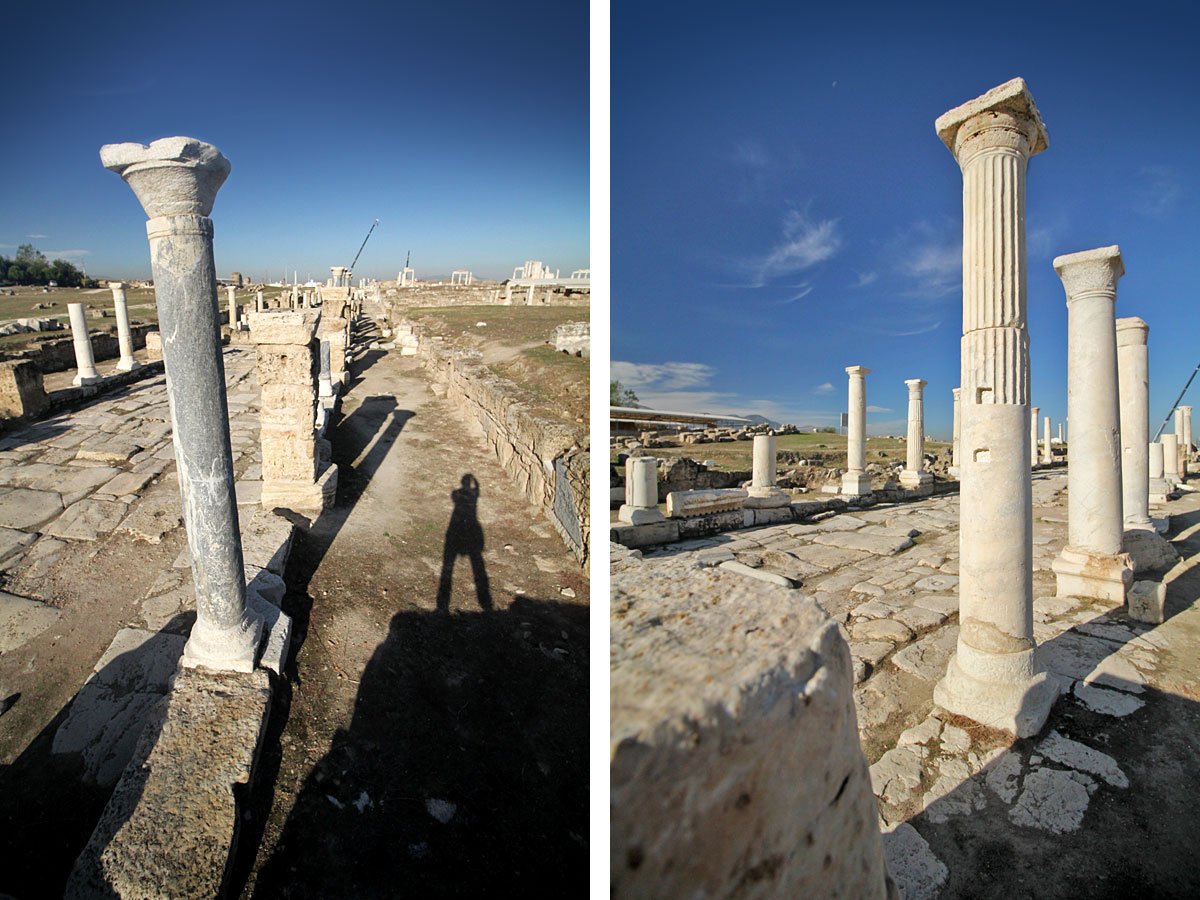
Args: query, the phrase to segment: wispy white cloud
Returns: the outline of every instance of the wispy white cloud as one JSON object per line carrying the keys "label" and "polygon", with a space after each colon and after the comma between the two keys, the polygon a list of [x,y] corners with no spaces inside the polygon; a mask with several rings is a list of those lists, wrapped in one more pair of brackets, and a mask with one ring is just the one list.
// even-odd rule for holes
{"label": "wispy white cloud", "polygon": [[871,413],[880,413],[891,412],[894,411],[890,408],[879,407],[879,406],[868,405],[866,408],[866,412]]}
{"label": "wispy white cloud", "polygon": [[640,388],[644,389],[675,390],[691,388],[706,385],[716,373],[716,369],[708,364],[684,362],[670,362],[658,364],[643,364],[614,360],[611,364],[611,377],[636,391]]}
{"label": "wispy white cloud", "polygon": [[874,271],[858,273],[855,282],[851,284],[851,288],[862,288],[874,283],[878,280],[878,273]]}
{"label": "wispy white cloud", "polygon": [[812,285],[806,283],[801,286],[799,292],[789,298],[787,298],[777,301],[777,305],[783,305],[793,303],[806,297],[813,292],[814,288]]}
{"label": "wispy white cloud", "polygon": [[1134,207],[1136,211],[1153,218],[1163,218],[1175,209],[1183,193],[1182,179],[1176,170],[1168,166],[1154,165],[1143,167],[1138,173],[1138,181],[1134,191]]}
{"label": "wispy white cloud", "polygon": [[834,392],[834,384],[827,382],[816,386],[811,393],[818,394],[828,394]]}
{"label": "wispy white cloud", "polygon": [[52,260],[61,258],[66,260],[77,259],[81,258],[90,254],[90,250],[84,249],[67,249],[63,250],[56,249],[42,251],[48,259]]}
{"label": "wispy white cloud", "polygon": [[799,211],[791,210],[784,217],[780,239],[771,250],[752,264],[753,287],[763,286],[768,280],[805,271],[832,257],[841,249],[843,242],[838,232],[837,219],[813,220]]}
{"label": "wispy white cloud", "polygon": [[939,320],[931,324],[907,331],[896,331],[888,332],[893,336],[898,337],[919,335],[927,333],[935,330],[941,326],[943,321]]}
{"label": "wispy white cloud", "polygon": [[759,141],[751,139],[745,139],[735,144],[732,156],[734,162],[751,169],[767,169],[772,163],[771,157]]}
{"label": "wispy white cloud", "polygon": [[44,239],[48,237],[48,235],[35,233],[26,235],[27,238],[34,239]]}

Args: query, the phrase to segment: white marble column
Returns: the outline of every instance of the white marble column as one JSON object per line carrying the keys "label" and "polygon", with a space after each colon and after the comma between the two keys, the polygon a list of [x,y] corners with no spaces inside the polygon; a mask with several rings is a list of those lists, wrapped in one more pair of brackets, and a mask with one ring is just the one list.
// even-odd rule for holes
{"label": "white marble column", "polygon": [[1043,464],[1051,464],[1053,461],[1053,456],[1051,436],[1051,420],[1049,416],[1045,416],[1043,422],[1042,459]]}
{"label": "white marble column", "polygon": [[95,364],[88,326],[86,312],[82,303],[68,303],[68,312],[77,366],[77,373],[72,382],[75,386],[91,384],[100,380]]}
{"label": "white marble column", "polygon": [[959,473],[961,432],[960,417],[960,400],[961,388],[952,388],[953,404],[953,416],[952,451],[950,471],[951,475],[957,477]]}
{"label": "white marble column", "polygon": [[1068,543],[1054,563],[1058,596],[1076,596],[1122,604],[1132,577],[1132,562],[1122,550],[1123,532],[1122,487],[1116,339],[1114,311],[1117,281],[1125,273],[1119,247],[1113,246],[1059,256],[1053,265],[1064,285],[1068,309],[1068,414],[1073,426],[1072,444],[1068,460]]}
{"label": "white marble column", "polygon": [[127,305],[125,286],[124,282],[110,282],[109,286],[113,293],[115,315],[117,327],[120,356],[115,371],[124,372],[130,371],[140,365],[133,355],[133,344]]}
{"label": "white marble column", "polygon": [[121,176],[134,191],[148,215],[147,229],[164,357],[176,465],[192,567],[197,617],[183,652],[182,665],[220,670],[253,671],[263,622],[247,613],[245,573],[234,485],[228,411],[219,325],[219,305],[213,253],[213,223],[209,217],[216,194],[231,170],[228,160],[213,146],[189,137],[159,139],[148,146],[132,143],[106,145],[99,151],[103,165]]}
{"label": "white marble column", "polygon": [[960,632],[955,653],[934,692],[934,702],[949,711],[1024,738],[1040,731],[1059,689],[1036,662],[1032,615],[1032,517],[1025,227],[1025,189],[1028,159],[1047,147],[1047,132],[1023,80],[1016,78],[941,116],[934,127],[961,167],[963,179],[963,230],[962,449],[960,508]]}
{"label": "white marble column", "polygon": [[1031,467],[1036,467],[1039,460],[1039,417],[1040,407],[1035,406],[1031,407],[1030,424],[1030,451]]}
{"label": "white marble column", "polygon": [[1180,464],[1181,474],[1185,479],[1189,471],[1188,464],[1191,460],[1193,444],[1192,435],[1192,406],[1182,406],[1178,408],[1183,412],[1183,429],[1180,441]]}
{"label": "white marble column", "polygon": [[634,525],[652,524],[663,520],[664,516],[658,508],[657,459],[653,457],[641,456],[627,458],[626,465],[625,504],[619,509],[618,520]]}
{"label": "white marble column", "polygon": [[1149,415],[1148,410],[1148,325],[1139,317],[1117,318],[1115,328],[1116,332],[1120,414],[1122,494],[1123,524],[1126,529],[1152,529],[1148,508],[1149,483],[1148,460]]}
{"label": "white marble column", "polygon": [[776,485],[777,475],[777,439],[775,435],[761,435],[754,435],[753,443],[752,482],[743,505],[747,508],[766,508],[783,507],[790,503],[791,497]]}
{"label": "white marble column", "polygon": [[1178,436],[1173,433],[1164,433],[1159,437],[1162,447],[1164,474],[1164,478],[1172,488],[1181,484],[1178,447]]}
{"label": "white marble column", "polygon": [[263,312],[265,308],[264,305],[263,291],[259,289],[256,293],[256,312]]}
{"label": "white marble column", "polygon": [[535,291],[535,287],[531,284],[528,288],[527,292],[526,303],[527,306],[532,306],[534,301]]}
{"label": "white marble column", "polygon": [[230,331],[236,331],[240,329],[239,320],[239,312],[236,300],[236,288],[231,285],[227,286],[228,306],[228,319]]}
{"label": "white marble column", "polygon": [[866,406],[865,377],[871,370],[861,366],[852,366],[844,369],[849,377],[848,394],[847,459],[847,470],[842,479],[841,494],[856,496],[871,493],[871,477],[865,470],[866,462],[865,450],[866,440]]}
{"label": "white marble column", "polygon": [[918,489],[932,482],[932,475],[924,469],[924,440],[923,389],[928,383],[921,379],[911,379],[905,381],[908,391],[908,403],[906,449],[906,468],[900,472],[899,480],[902,486],[911,489]]}
{"label": "white marble column", "polygon": [[1150,442],[1148,446],[1148,500],[1150,504],[1162,504],[1166,503],[1171,490],[1171,485],[1165,478],[1164,455],[1164,445],[1159,442]]}
{"label": "white marble column", "polygon": [[1059,422],[1057,428],[1057,438],[1060,445],[1064,443],[1063,423]]}

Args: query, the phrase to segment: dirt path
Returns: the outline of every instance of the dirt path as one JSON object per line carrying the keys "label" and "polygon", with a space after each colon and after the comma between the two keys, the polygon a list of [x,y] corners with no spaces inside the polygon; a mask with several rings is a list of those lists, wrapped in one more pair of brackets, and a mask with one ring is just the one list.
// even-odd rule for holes
{"label": "dirt path", "polygon": [[[339,472],[338,506],[299,536],[286,578],[290,589],[283,605],[296,624],[289,680],[273,713],[231,892],[245,897],[416,896],[509,896],[534,884],[556,896],[582,895],[587,878],[587,582],[543,516],[524,502],[481,440],[432,391],[412,359],[370,351],[359,363],[331,444]],[[458,560],[447,582],[445,558]]]}

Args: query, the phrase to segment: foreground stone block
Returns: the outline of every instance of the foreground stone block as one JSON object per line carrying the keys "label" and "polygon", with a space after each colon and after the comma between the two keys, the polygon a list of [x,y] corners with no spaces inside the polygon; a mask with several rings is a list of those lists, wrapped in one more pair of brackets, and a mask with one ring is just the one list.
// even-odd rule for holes
{"label": "foreground stone block", "polygon": [[611,783],[611,897],[886,897],[889,889],[868,771],[858,740],[850,654],[835,625],[814,602],[788,590],[718,570],[680,567],[676,569],[631,569],[615,575],[612,582]]}
{"label": "foreground stone block", "polygon": [[271,694],[269,676],[261,670],[250,673],[221,673],[186,668],[178,677],[161,716],[146,727],[133,760],[114,789],[114,795],[72,871],[64,897],[75,899],[102,897],[219,897],[243,811],[238,807],[252,776],[258,745],[267,717]]}

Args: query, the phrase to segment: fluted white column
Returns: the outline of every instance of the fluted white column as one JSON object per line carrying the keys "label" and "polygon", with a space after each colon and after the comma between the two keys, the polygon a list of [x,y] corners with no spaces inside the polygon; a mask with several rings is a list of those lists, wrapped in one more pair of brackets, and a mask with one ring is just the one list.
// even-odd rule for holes
{"label": "fluted white column", "polygon": [[960,400],[961,388],[952,388],[953,404],[953,426],[952,441],[951,474],[957,477],[960,464],[960,447],[961,435],[960,412]]}
{"label": "fluted white column", "polygon": [[1036,662],[1032,615],[1032,520],[1028,334],[1026,312],[1025,190],[1028,159],[1048,146],[1046,130],[1023,80],[1018,77],[945,114],[936,121],[936,131],[959,163],[963,178],[963,217],[962,451],[960,509],[960,635],[945,677],[935,686],[934,702],[950,711],[1023,737],[1041,730],[1058,689]]}
{"label": "fluted white column", "polygon": [[1039,417],[1040,407],[1034,406],[1031,407],[1030,424],[1030,452],[1031,466],[1037,466],[1039,459],[1039,439],[1038,435],[1039,427]]}
{"label": "fluted white column", "polygon": [[1116,334],[1120,413],[1122,497],[1123,521],[1125,529],[1144,529],[1152,527],[1148,507],[1149,486],[1148,451],[1149,424],[1148,411],[1148,324],[1137,316],[1116,319]]}
{"label": "fluted white column", "polygon": [[932,475],[923,469],[924,459],[923,389],[928,383],[921,379],[911,379],[905,381],[908,391],[908,408],[906,450],[906,466],[899,476],[900,483],[907,488],[913,489],[929,484],[932,480]]}
{"label": "fluted white column", "polygon": [[1188,464],[1191,459],[1193,445],[1192,434],[1192,406],[1182,406],[1178,408],[1183,412],[1183,429],[1179,447],[1181,477],[1186,480],[1188,473]]}
{"label": "fluted white column", "polygon": [[842,479],[841,493],[852,496],[867,494],[871,492],[870,475],[865,471],[866,415],[865,377],[871,370],[862,366],[852,366],[845,369],[848,377],[847,470]]}
{"label": "fluted white column", "polygon": [[82,303],[68,303],[68,311],[77,366],[77,373],[72,382],[75,386],[86,385],[98,381],[100,377],[96,369],[88,328],[87,317]]}
{"label": "fluted white column", "polygon": [[1042,459],[1043,464],[1049,464],[1053,462],[1053,457],[1051,437],[1051,420],[1049,416],[1045,416],[1043,422]]}
{"label": "fluted white column", "polygon": [[1054,260],[1054,267],[1064,285],[1068,309],[1068,413],[1073,429],[1071,449],[1068,459],[1068,543],[1054,563],[1058,596],[1077,596],[1123,604],[1126,590],[1132,579],[1132,562],[1122,551],[1123,530],[1122,491],[1116,337],[1114,311],[1118,279],[1125,273],[1119,247],[1112,246],[1061,256]]}
{"label": "fluted white column", "polygon": [[140,365],[133,355],[133,344],[127,305],[125,286],[124,282],[110,282],[109,286],[113,293],[115,318],[116,318],[120,356],[115,370],[122,372],[130,371]]}

